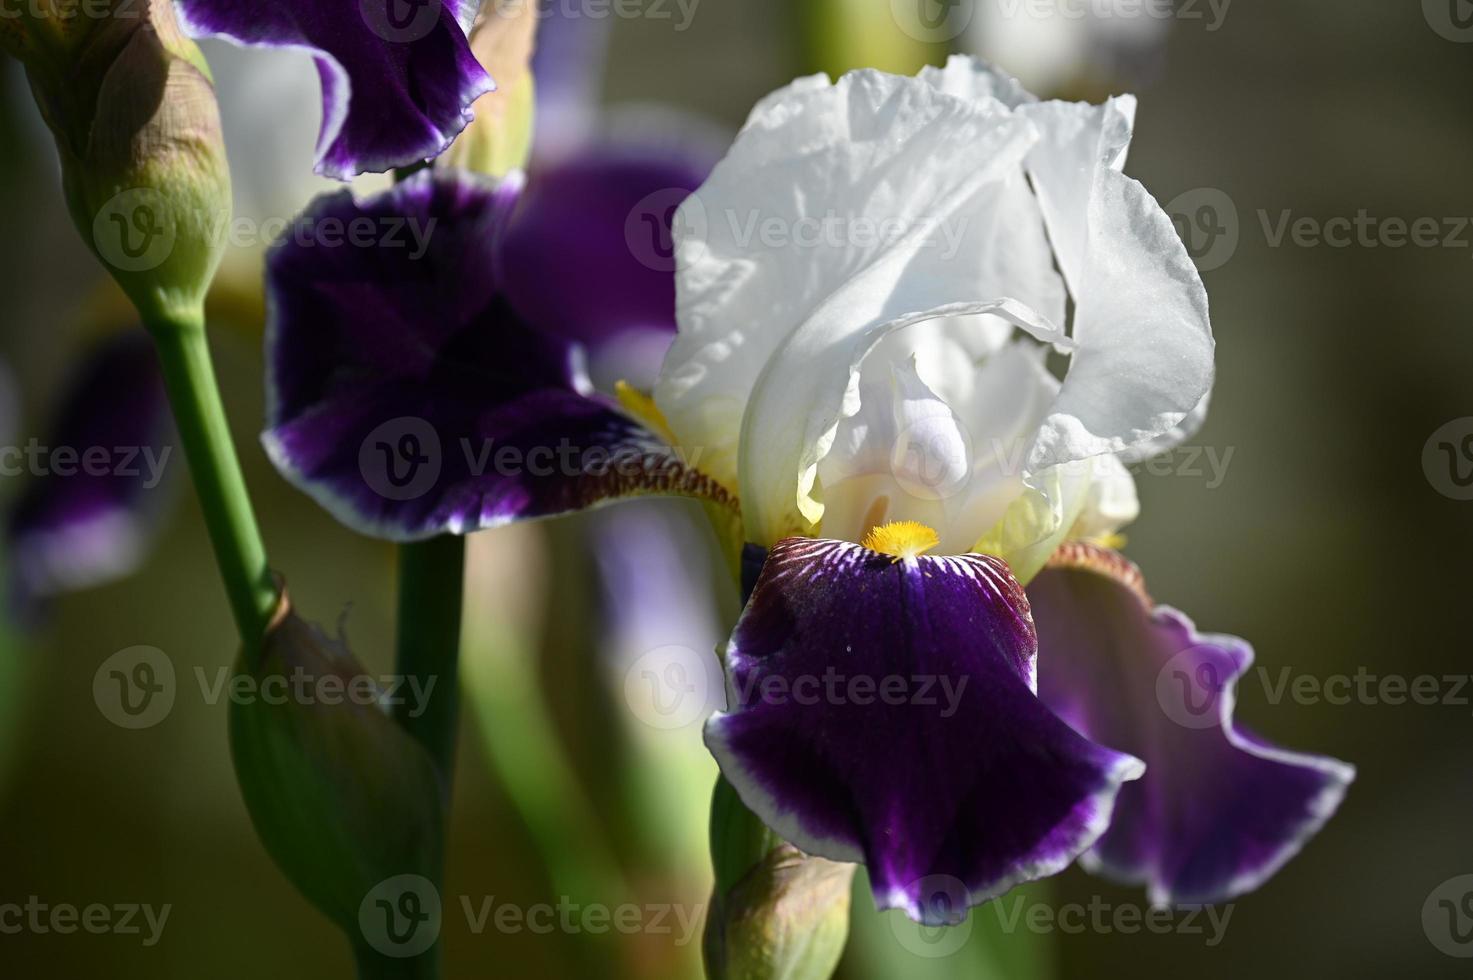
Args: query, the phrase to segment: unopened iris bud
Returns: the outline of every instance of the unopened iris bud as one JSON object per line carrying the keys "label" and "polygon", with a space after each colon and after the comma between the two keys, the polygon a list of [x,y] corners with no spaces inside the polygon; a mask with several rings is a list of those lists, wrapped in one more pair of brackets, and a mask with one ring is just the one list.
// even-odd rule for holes
{"label": "unopened iris bud", "polygon": [[[437,910],[440,903],[432,882],[439,880],[443,859],[443,803],[436,770],[426,750],[392,720],[377,686],[345,646],[294,614],[284,589],[280,607],[259,656],[245,652],[231,688],[247,695],[231,698],[230,731],[235,769],[256,831],[275,861],[300,892],[345,931],[360,956],[415,957],[430,947],[420,940],[438,931],[438,921],[412,930],[391,917],[404,909]],[[384,925],[382,903],[386,903],[391,918]]]}
{"label": "unopened iris bud", "polygon": [[496,89],[480,96],[472,106],[475,117],[440,160],[443,164],[499,177],[526,165],[531,152],[533,129],[534,89],[531,62],[538,20],[537,0],[489,0],[470,38],[472,50],[482,65],[496,81]]}
{"label": "unopened iris bud", "polygon": [[69,210],[81,234],[150,324],[197,316],[222,253],[224,243],[216,232],[231,205],[230,183],[217,103],[207,65],[196,45],[181,33],[171,2],[120,0],[0,0],[0,44],[24,63],[35,99],[56,140]]}
{"label": "unopened iris bud", "polygon": [[728,782],[719,781],[712,805],[712,850],[717,878],[703,943],[707,974],[713,980],[824,980],[833,975],[847,942],[851,887],[856,866],[807,855],[776,837],[745,808]]}

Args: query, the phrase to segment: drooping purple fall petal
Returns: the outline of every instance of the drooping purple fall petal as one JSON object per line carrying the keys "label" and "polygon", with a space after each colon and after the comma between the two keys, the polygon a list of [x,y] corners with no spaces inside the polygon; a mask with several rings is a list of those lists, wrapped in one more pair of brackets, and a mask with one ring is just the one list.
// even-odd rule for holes
{"label": "drooping purple fall petal", "polygon": [[1028,588],[1040,639],[1040,697],[1084,736],[1138,756],[1148,764],[1144,779],[1122,790],[1111,826],[1083,861],[1106,875],[1147,886],[1153,904],[1194,904],[1226,901],[1258,887],[1297,853],[1335,811],[1355,773],[1352,766],[1328,758],[1286,751],[1271,745],[1234,723],[1235,684],[1253,662],[1251,646],[1237,637],[1201,634],[1181,612],[1152,604],[1133,565],[1116,553],[1087,546],[1069,546],[1057,564],[1040,573]]}
{"label": "drooping purple fall petal", "polygon": [[13,590],[26,600],[97,585],[132,571],[143,557],[163,504],[172,496],[166,478],[172,468],[184,465],[172,446],[172,420],[152,343],[142,329],[108,337],[86,354],[63,393],[52,429],[33,443],[38,452],[26,466],[32,471],[9,519],[9,556],[13,571]]}
{"label": "drooping purple fall petal", "polygon": [[[589,387],[578,345],[534,324],[506,293],[505,268],[516,263],[503,234],[519,188],[512,180],[496,186],[466,173],[423,173],[361,203],[345,192],[317,199],[267,258],[271,313],[267,341],[269,400],[265,448],[283,475],[353,529],[393,540],[413,540],[445,532],[463,533],[512,521],[582,509],[616,497],[650,493],[685,493],[727,501],[726,492],[686,465],[662,440]],[[549,287],[583,289],[573,280]],[[330,244],[321,234],[335,228]]]}
{"label": "drooping purple fall petal", "polygon": [[927,924],[955,922],[966,907],[1000,895],[1017,883],[1056,873],[1092,844],[1107,825],[1120,783],[1140,776],[1140,761],[1087,741],[1054,716],[1034,695],[1035,636],[1025,596],[1002,561],[981,555],[898,560],[851,543],[791,537],[774,546],[727,649],[728,713],[714,715],[707,727],[706,742],[748,807],[790,842],[811,854],[867,864],[879,907],[898,907]]}
{"label": "drooping purple fall petal", "polygon": [[480,3],[471,0],[180,0],[181,19],[192,35],[222,37],[240,44],[308,50],[313,54],[322,86],[323,114],[318,143],[317,172],[344,179],[366,172],[379,172],[433,158],[443,151],[471,119],[469,105],[495,86],[472,53],[467,37]]}

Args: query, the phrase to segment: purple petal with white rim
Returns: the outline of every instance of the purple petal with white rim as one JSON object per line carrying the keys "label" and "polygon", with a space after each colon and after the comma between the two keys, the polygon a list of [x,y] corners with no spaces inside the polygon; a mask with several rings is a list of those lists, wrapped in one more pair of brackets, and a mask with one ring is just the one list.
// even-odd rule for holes
{"label": "purple petal with white rim", "polygon": [[[271,313],[267,341],[269,400],[265,447],[280,472],[346,524],[364,533],[401,542],[586,508],[617,497],[654,493],[689,494],[731,503],[725,492],[683,462],[667,444],[588,386],[577,345],[531,323],[504,292],[502,234],[519,189],[515,180],[495,185],[467,173],[426,171],[373,198],[357,201],[347,191],[319,198],[267,257]],[[330,241],[320,233],[339,230]]]}
{"label": "purple petal with white rim", "polygon": [[170,468],[184,461],[172,455],[172,420],[152,343],[140,328],[106,338],[85,356],[63,393],[54,427],[37,445],[49,451],[38,459],[46,468],[33,472],[8,521],[14,589],[24,598],[33,599],[100,584],[131,572],[143,557],[171,488],[164,482]]}
{"label": "purple petal with white rim", "polygon": [[[899,560],[852,543],[789,537],[773,547],[727,649],[728,712],[711,717],[705,741],[747,806],[777,832],[808,853],[867,864],[879,908],[899,908],[930,924],[957,921],[958,907],[993,899],[1018,883],[1059,872],[1091,845],[1107,825],[1120,783],[1140,776],[1141,762],[1083,739],[1044,707],[1034,695],[1035,636],[1026,598],[1003,561],[980,555]],[[952,903],[932,904],[938,892]]]}
{"label": "purple petal with white rim", "polygon": [[194,36],[217,36],[245,45],[305,49],[315,57],[324,101],[316,170],[323,175],[346,179],[364,172],[380,172],[439,156],[471,119],[470,104],[495,86],[472,52],[466,36],[480,6],[476,0],[326,0],[180,0],[181,21]]}
{"label": "purple petal with white rim", "polygon": [[1112,825],[1082,863],[1118,879],[1147,885],[1151,901],[1159,905],[1222,902],[1257,888],[1297,853],[1335,811],[1354,776],[1354,767],[1332,759],[1278,749],[1234,723],[1235,685],[1254,659],[1249,644],[1235,637],[1199,633],[1184,614],[1150,602],[1135,566],[1114,552],[1088,545],[1071,545],[1028,586],[1040,637],[1040,697],[1082,735],[1142,757],[1149,766],[1145,778],[1121,792]]}

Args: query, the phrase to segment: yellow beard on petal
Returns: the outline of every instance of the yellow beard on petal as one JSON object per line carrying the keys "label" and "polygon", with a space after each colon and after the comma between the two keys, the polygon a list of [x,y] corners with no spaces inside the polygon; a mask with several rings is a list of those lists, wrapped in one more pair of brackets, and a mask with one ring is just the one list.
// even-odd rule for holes
{"label": "yellow beard on petal", "polygon": [[938,533],[929,526],[913,521],[900,521],[874,527],[867,532],[860,544],[865,548],[893,556],[896,561],[912,559],[939,545],[940,541]]}

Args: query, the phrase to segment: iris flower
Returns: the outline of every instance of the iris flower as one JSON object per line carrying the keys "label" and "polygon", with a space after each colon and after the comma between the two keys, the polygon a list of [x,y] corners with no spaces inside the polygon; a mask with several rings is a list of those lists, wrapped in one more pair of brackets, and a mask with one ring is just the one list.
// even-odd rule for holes
{"label": "iris flower", "polygon": [[471,120],[470,104],[495,86],[473,54],[467,38],[480,8],[480,0],[339,0],[179,0],[181,22],[194,37],[220,37],[242,45],[306,50],[312,54],[321,84],[323,107],[316,168],[322,175],[346,179],[365,172],[380,172],[435,157],[442,152]]}
{"label": "iris flower", "polygon": [[137,327],[102,338],[86,351],[60,394],[51,428],[35,441],[47,454],[39,458],[45,468],[32,473],[8,514],[7,530],[12,589],[24,612],[30,604],[61,593],[102,584],[130,573],[144,559],[173,490],[165,478],[171,466],[183,463],[171,457],[173,426],[157,361],[147,335]]}
{"label": "iris flower", "polygon": [[[650,398],[628,387],[598,392],[581,368],[579,329],[615,312],[613,283],[653,271],[639,227],[660,222],[637,197],[619,240],[582,208],[543,218],[511,179],[494,186],[457,173],[423,174],[374,199],[321,198],[306,217],[435,223],[428,250],[306,247],[290,236],[271,253],[269,452],[283,474],[352,526],[396,541],[468,531],[656,492],[696,495],[739,522],[756,575],[745,610],[725,648],[729,705],[707,723],[706,742],[748,808],[804,852],[868,865],[877,903],[932,923],[1076,861],[1147,886],[1157,902],[1221,901],[1258,885],[1323,825],[1354,774],[1346,764],[1276,749],[1232,722],[1233,684],[1252,656],[1240,639],[1199,634],[1182,614],[1153,604],[1136,569],[1108,545],[1138,509],[1127,463],[1171,448],[1201,423],[1214,368],[1205,290],[1168,217],[1142,185],[1122,173],[1136,105],[1128,96],[1098,106],[1036,101],[1013,80],[967,58],[910,78],[869,71],[802,79],[759,102],[722,163],[673,216],[677,334]],[[533,247],[555,233],[606,236],[594,262],[560,263],[561,250]]]}

